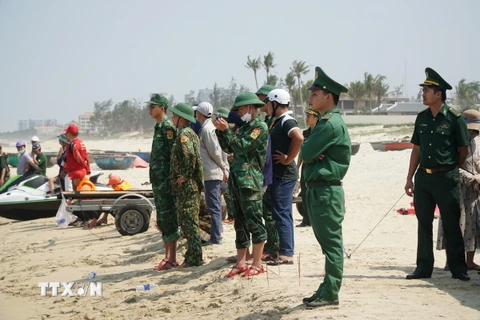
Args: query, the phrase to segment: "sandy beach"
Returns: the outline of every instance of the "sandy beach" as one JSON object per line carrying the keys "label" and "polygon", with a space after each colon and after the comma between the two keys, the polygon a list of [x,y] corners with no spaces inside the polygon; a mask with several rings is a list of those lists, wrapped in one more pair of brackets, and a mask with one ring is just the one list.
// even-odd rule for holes
{"label": "sandy beach", "polygon": [[[116,231],[111,216],[107,226],[98,227],[90,231],[79,228],[58,229],[52,218],[21,222],[0,218],[0,319],[72,319],[76,320],[113,319],[340,319],[480,319],[480,275],[470,271],[472,281],[465,283],[451,278],[451,273],[444,271],[445,252],[436,251],[435,270],[431,279],[406,281],[404,276],[415,268],[417,223],[414,215],[398,215],[397,209],[410,206],[411,199],[405,195],[403,189],[411,150],[383,152],[374,151],[368,142],[391,139],[399,140],[411,134],[412,127],[403,126],[387,128],[377,125],[350,129],[352,140],[361,142],[360,150],[352,159],[350,168],[344,181],[347,210],[343,226],[344,245],[351,258],[345,260],[344,280],[340,293],[340,306],[323,309],[307,310],[301,303],[302,297],[313,294],[322,279],[324,258],[310,228],[295,228],[295,264],[268,268],[267,274],[249,279],[243,278],[223,279],[231,266],[224,259],[235,253],[233,225],[224,225],[223,245],[204,248],[204,265],[200,267],[159,272],[152,269],[163,257],[163,247],[159,232],[151,226],[147,232],[129,237],[122,236]],[[64,297],[40,296],[39,282],[55,282],[88,281],[87,274],[94,270],[98,275],[93,281],[103,282],[103,297]],[[135,151],[150,151],[151,139],[125,136],[115,140],[85,140],[88,149]],[[139,189],[148,179],[148,169],[135,168],[116,173]],[[146,292],[135,292],[135,286],[155,282],[158,287]],[[42,143],[44,151],[57,151],[59,146],[53,140]],[[383,220],[362,244],[358,246],[385,215]],[[297,225],[301,219],[294,207],[294,218]],[[110,171],[105,171],[100,182],[106,182]],[[183,239],[179,254],[180,261],[185,250]],[[52,176],[59,170],[55,166],[47,171]],[[438,221],[434,222],[434,242],[436,238]]]}

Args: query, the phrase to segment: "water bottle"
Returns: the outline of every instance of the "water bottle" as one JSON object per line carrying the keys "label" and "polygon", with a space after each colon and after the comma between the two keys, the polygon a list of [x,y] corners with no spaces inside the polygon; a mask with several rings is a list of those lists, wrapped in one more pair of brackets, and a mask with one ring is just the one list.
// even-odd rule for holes
{"label": "water bottle", "polygon": [[88,279],[91,280],[95,278],[97,274],[95,274],[97,273],[93,271],[88,274]]}
{"label": "water bottle", "polygon": [[154,288],[158,287],[158,284],[143,284],[145,285],[140,285],[136,287],[136,290],[137,292],[148,291]]}

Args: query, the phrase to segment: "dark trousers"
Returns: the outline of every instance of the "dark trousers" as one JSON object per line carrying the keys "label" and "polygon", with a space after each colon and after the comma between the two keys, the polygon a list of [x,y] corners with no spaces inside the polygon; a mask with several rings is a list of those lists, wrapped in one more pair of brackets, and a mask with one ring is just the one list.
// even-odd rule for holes
{"label": "dark trousers", "polygon": [[421,274],[429,277],[433,271],[434,260],[433,247],[433,223],[435,206],[438,205],[443,223],[446,245],[447,262],[451,271],[454,275],[467,272],[467,266],[465,261],[464,242],[459,223],[460,215],[460,180],[458,168],[451,171],[433,174],[428,174],[422,170],[418,170],[415,176],[414,191],[414,203],[416,215],[418,222],[418,227],[417,266],[416,271]]}
{"label": "dark trousers", "polygon": [[302,202],[298,204],[297,208],[299,212],[302,217],[302,223],[307,225],[311,225],[310,220],[308,213],[308,208],[306,196],[307,189],[303,175],[303,171],[302,170],[302,175],[300,181],[300,190],[301,190],[298,196],[302,198]]}

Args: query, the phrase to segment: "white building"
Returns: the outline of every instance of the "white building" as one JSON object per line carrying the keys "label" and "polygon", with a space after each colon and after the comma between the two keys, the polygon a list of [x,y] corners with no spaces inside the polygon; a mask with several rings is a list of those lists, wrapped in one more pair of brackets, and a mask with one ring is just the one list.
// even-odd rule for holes
{"label": "white building", "polygon": [[90,119],[94,114],[95,113],[90,112],[89,113],[85,113],[80,115],[79,114],[78,121],[79,132],[86,134],[87,134],[91,133],[94,129],[91,124]]}

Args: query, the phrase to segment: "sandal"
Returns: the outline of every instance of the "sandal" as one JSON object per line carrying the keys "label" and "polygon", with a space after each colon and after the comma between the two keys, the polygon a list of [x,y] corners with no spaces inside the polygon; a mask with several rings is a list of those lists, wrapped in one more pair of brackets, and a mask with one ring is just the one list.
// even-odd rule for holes
{"label": "sandal", "polygon": [[162,271],[171,269],[179,267],[178,263],[175,263],[167,260],[162,266],[155,270],[160,271]]}
{"label": "sandal", "polygon": [[267,261],[267,265],[273,266],[282,265],[292,265],[294,264],[293,260],[289,260],[281,257],[276,258],[278,259]]}
{"label": "sandal", "polygon": [[238,266],[234,266],[231,270],[226,276],[225,274],[225,278],[230,278],[240,274],[244,273],[249,270],[249,267],[246,265],[242,267]]}
{"label": "sandal", "polygon": [[264,261],[273,261],[277,259],[277,254],[273,254],[263,253],[262,256],[261,260]]}
{"label": "sandal", "polygon": [[259,267],[254,266],[252,265],[245,273],[244,271],[243,277],[246,277],[259,275],[264,273],[265,271],[263,267],[263,265]]}
{"label": "sandal", "polygon": [[158,271],[158,270],[170,260],[167,259],[162,259],[160,263],[156,266],[155,265],[154,270]]}
{"label": "sandal", "polygon": [[468,267],[468,270],[471,270],[480,271],[480,266],[475,264],[475,265]]}

